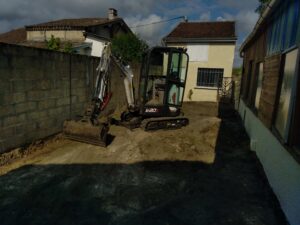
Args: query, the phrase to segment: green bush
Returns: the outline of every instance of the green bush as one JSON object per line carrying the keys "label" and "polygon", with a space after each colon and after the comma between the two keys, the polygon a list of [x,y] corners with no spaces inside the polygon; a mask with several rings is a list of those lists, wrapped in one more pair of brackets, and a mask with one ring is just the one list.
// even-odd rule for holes
{"label": "green bush", "polygon": [[64,52],[69,53],[74,53],[73,46],[73,44],[69,41],[65,43],[61,43],[61,42],[60,38],[55,38],[52,34],[51,37],[49,40],[46,40],[47,49],[51,50]]}
{"label": "green bush", "polygon": [[148,49],[148,46],[145,41],[144,41],[135,35],[133,34],[121,34],[112,39],[112,53],[117,56],[121,58],[123,60],[127,62],[141,62],[143,53]]}
{"label": "green bush", "polygon": [[55,38],[54,35],[51,35],[51,36],[50,40],[46,41],[47,43],[47,48],[50,50],[56,50],[56,51],[60,50],[60,38]]}
{"label": "green bush", "polygon": [[73,46],[73,44],[72,43],[68,41],[64,46],[63,52],[70,53],[74,53]]}

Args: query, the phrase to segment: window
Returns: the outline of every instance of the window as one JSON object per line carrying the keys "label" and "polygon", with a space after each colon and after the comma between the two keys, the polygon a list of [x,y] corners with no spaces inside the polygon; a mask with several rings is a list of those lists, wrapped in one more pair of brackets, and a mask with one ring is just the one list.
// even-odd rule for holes
{"label": "window", "polygon": [[169,91],[168,100],[168,104],[173,105],[180,105],[182,104],[184,89],[188,60],[188,56],[185,54],[181,54],[181,61],[180,58],[180,54],[178,53],[173,53],[172,55],[171,68],[170,75],[171,75],[170,79],[170,83],[171,85]]}
{"label": "window", "polygon": [[295,0],[291,1],[281,1],[281,8],[284,10],[276,10],[273,16],[273,20],[269,26],[267,33],[268,38],[267,45],[267,55],[271,55],[278,52],[283,51],[297,44],[297,39],[296,41],[297,35],[297,31],[299,34],[299,20],[300,16],[299,11],[299,0]]}
{"label": "window", "polygon": [[199,62],[207,62],[208,60],[209,45],[194,44],[190,44],[186,46],[187,48],[187,52],[189,56],[189,61],[192,62],[194,61]]}
{"label": "window", "polygon": [[252,73],[252,69],[253,61],[252,59],[251,61],[249,61],[248,67],[246,71],[246,75],[247,74],[244,79],[245,85],[244,84],[245,89],[243,91],[243,98],[246,102],[247,100],[249,95],[250,87]]}
{"label": "window", "polygon": [[172,105],[181,105],[182,103],[183,94],[184,88],[179,86],[180,85],[172,84],[172,86],[170,88],[168,99],[168,103]]}
{"label": "window", "polygon": [[216,88],[221,87],[223,78],[224,69],[210,68],[198,68],[197,82],[197,86],[204,87],[212,87]]}
{"label": "window", "polygon": [[291,140],[291,145],[296,152],[299,157],[300,157],[300,114],[300,63],[298,59],[298,68],[296,72],[298,72],[298,74],[296,74],[297,78],[296,77],[297,83],[296,87],[295,104],[293,114],[292,126],[291,133],[290,142]]}
{"label": "window", "polygon": [[282,139],[286,142],[288,141],[291,122],[291,116],[295,98],[294,97],[295,93],[295,89],[294,85],[297,83],[295,82],[296,72],[297,58],[298,52],[298,48],[285,55],[284,69],[283,72],[281,85],[279,88],[279,99],[277,109],[277,113],[275,119],[275,127]]}
{"label": "window", "polygon": [[170,75],[172,79],[179,79],[179,70],[180,54],[178,53],[173,53],[172,56],[170,68]]}
{"label": "window", "polygon": [[[140,86],[141,86],[140,91],[142,97],[143,95],[146,87],[146,92],[145,99],[142,100],[148,103],[145,104],[150,105],[163,105],[164,100],[165,88],[166,78],[169,59],[169,52],[153,51],[152,50],[149,61],[149,64],[148,81],[146,75],[147,77],[146,71],[142,73],[141,81]],[[178,66],[172,64],[173,68],[177,68]],[[145,87],[145,83],[147,79],[147,84]]]}
{"label": "window", "polygon": [[292,142],[292,146],[297,150],[299,155],[300,155],[300,118],[300,84],[299,73],[298,76],[298,83],[297,90],[296,103],[294,109],[295,109],[294,113],[294,117],[292,131],[292,136],[291,140]]}
{"label": "window", "polygon": [[258,109],[259,107],[260,100],[262,88],[263,74],[263,63],[258,63],[257,65],[256,72],[256,76],[257,82],[255,94],[254,105],[255,109]]}
{"label": "window", "polygon": [[181,82],[185,82],[186,78],[187,69],[188,65],[188,56],[185,54],[183,54],[181,60],[180,72],[179,77],[180,75],[180,80]]}

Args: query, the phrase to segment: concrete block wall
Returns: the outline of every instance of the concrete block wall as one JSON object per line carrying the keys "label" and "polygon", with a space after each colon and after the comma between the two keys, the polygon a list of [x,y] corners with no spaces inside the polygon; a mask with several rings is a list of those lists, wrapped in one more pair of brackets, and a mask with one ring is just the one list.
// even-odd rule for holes
{"label": "concrete block wall", "polygon": [[40,49],[11,45],[0,43],[0,153],[33,141],[52,135],[61,131],[64,120],[74,118],[78,115],[82,115],[86,105],[90,100],[94,84],[94,80],[96,75],[95,69],[98,62],[97,58],[79,55],[74,55]]}

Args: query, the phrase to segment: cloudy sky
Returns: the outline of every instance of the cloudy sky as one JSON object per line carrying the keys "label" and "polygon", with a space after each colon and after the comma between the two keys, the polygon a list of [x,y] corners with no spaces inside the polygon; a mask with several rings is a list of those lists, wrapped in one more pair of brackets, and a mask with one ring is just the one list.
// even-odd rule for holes
{"label": "cloudy sky", "polygon": [[[59,19],[66,18],[95,17],[106,17],[108,8],[116,8],[120,17],[123,17],[126,22],[131,28],[142,24],[146,24],[169,19],[181,16],[187,16],[189,21],[197,21],[236,20],[236,32],[238,36],[237,49],[253,27],[259,16],[254,12],[258,4],[258,0],[158,0],[63,0],[8,0],[10,1],[0,0],[0,33],[4,32],[27,25]],[[170,22],[140,27],[133,30],[137,33],[151,45],[159,44],[162,37],[169,33],[180,20],[174,20]],[[237,56],[234,64],[238,66],[241,61]]]}

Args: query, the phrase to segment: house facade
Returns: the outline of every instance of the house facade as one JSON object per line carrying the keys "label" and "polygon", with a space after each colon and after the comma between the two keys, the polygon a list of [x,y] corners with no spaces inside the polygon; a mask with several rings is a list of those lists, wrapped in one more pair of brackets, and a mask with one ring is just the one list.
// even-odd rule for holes
{"label": "house facade", "polygon": [[236,39],[234,22],[182,22],[171,31],[163,40],[164,45],[171,47],[181,47],[186,48],[189,56],[189,64],[184,101],[207,101],[214,102],[218,101],[222,90],[227,88],[223,86],[226,82],[231,83],[232,79],[232,71]]}
{"label": "house facade", "polygon": [[251,149],[255,151],[262,164],[270,184],[278,198],[282,208],[285,213],[287,218],[291,225],[300,225],[300,219],[300,110],[299,48],[300,40],[300,0],[272,0],[269,5],[260,18],[251,34],[241,46],[240,53],[243,58],[243,70],[241,90],[241,94],[238,109],[251,142]]}
{"label": "house facade", "polygon": [[[32,25],[25,26],[25,29],[19,29],[15,31],[0,35],[0,41],[8,43],[12,43],[12,39],[17,36],[16,33],[19,32],[18,39],[14,44],[18,44],[35,47],[46,48],[45,40],[49,40],[52,36],[60,39],[62,46],[66,43],[72,43],[73,49],[76,53],[94,56],[101,56],[102,50],[105,42],[110,41],[111,39],[119,34],[128,33],[132,33],[132,32],[123,19],[118,17],[117,10],[111,8],[108,11],[108,18],[89,18],[69,19],[65,19]],[[19,40],[22,35],[23,40]]]}

